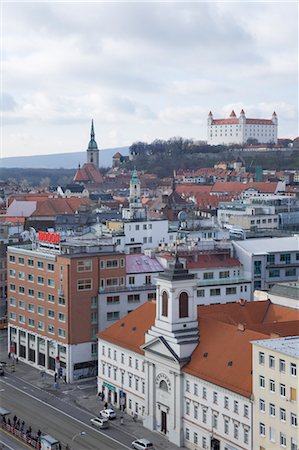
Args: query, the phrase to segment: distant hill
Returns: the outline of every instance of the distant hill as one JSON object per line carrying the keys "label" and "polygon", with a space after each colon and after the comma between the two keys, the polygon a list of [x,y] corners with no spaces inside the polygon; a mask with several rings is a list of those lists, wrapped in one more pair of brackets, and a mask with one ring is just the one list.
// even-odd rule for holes
{"label": "distant hill", "polygon": [[[57,169],[61,168],[68,169],[72,169],[77,168],[80,162],[81,167],[86,161],[86,150],[81,152],[64,153],[41,155],[11,157],[3,158],[0,162],[0,168],[38,168]],[[112,167],[112,158],[115,153],[119,152],[124,156],[129,155],[129,147],[118,147],[120,148],[100,149],[99,163],[100,167]]]}

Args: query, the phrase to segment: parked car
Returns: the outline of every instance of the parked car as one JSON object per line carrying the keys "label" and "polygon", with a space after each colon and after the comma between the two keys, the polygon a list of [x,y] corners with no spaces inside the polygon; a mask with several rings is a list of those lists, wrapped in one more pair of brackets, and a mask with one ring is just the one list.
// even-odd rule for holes
{"label": "parked car", "polygon": [[96,417],[91,419],[90,420],[91,424],[96,427],[102,429],[108,428],[109,427],[109,423],[108,419],[107,419],[100,417]]}
{"label": "parked car", "polygon": [[116,414],[114,410],[112,409],[104,409],[106,410],[101,410],[99,416],[106,419],[112,419],[116,418]]}
{"label": "parked car", "polygon": [[154,447],[152,442],[144,438],[142,438],[140,439],[134,440],[131,445],[132,445],[133,448],[137,450],[145,450],[149,449],[150,450],[154,450]]}

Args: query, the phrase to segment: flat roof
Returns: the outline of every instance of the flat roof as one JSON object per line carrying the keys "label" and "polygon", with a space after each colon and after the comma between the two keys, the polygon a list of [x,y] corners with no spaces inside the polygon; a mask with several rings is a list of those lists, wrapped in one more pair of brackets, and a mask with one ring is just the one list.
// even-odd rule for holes
{"label": "flat roof", "polygon": [[234,241],[234,245],[243,249],[249,253],[254,254],[265,254],[273,252],[282,252],[299,251],[299,235],[288,237],[262,238],[252,239],[248,239],[244,241]]}
{"label": "flat roof", "polygon": [[269,339],[254,341],[252,343],[261,347],[279,352],[292,357],[299,358],[299,336],[291,336],[289,337],[277,338],[273,339]]}

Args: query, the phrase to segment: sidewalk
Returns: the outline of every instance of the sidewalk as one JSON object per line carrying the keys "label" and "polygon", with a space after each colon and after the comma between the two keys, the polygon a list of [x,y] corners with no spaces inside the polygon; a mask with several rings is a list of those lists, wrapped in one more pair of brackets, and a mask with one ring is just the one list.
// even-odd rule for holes
{"label": "sidewalk", "polygon": [[[46,391],[70,404],[74,404],[80,408],[94,416],[98,416],[100,410],[104,408],[104,404],[97,395],[95,379],[90,379],[70,384],[66,384],[60,379],[57,388],[54,384],[54,378],[47,374],[44,378],[39,370],[20,361],[15,365],[15,370],[14,375],[41,389]],[[132,416],[124,413],[123,418],[123,426],[120,422],[120,411],[116,409],[117,418],[111,422],[111,426],[118,428],[135,438],[139,438],[143,437],[151,440],[157,450],[176,450],[178,447],[171,443],[163,436],[157,433],[152,432],[143,427],[141,420],[134,421]],[[10,372],[11,360],[9,360],[6,352],[4,352],[2,347],[0,350],[0,360],[7,363],[5,371],[9,377]]]}

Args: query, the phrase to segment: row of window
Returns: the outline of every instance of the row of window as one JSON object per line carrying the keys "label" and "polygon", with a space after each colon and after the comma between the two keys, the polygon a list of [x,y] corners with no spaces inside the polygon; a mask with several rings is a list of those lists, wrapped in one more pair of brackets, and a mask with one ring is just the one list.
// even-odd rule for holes
{"label": "row of window", "polygon": [[[47,301],[51,303],[55,303],[55,296],[51,294],[47,294]],[[45,297],[44,292],[38,291],[37,292],[37,299],[43,301]],[[10,297],[10,298],[9,302],[11,306],[16,307],[17,303],[16,299],[14,297]],[[59,296],[58,299],[58,304],[61,306],[65,306],[65,298]],[[28,293],[28,297],[34,297],[35,293],[34,290],[30,290],[29,288]]]}
{"label": "row of window", "polygon": [[[29,317],[27,323],[29,327],[35,328],[36,327],[36,323],[35,319]],[[37,321],[37,329],[41,331],[45,331],[45,325],[43,321]],[[47,332],[51,334],[55,334],[55,327],[52,325],[48,324],[47,327]],[[26,320],[25,316],[19,314],[18,318],[18,322],[21,324],[26,324]],[[65,330],[60,328],[58,328],[58,336],[64,338],[65,338],[66,334]],[[10,320],[12,321],[16,321],[17,317],[16,313],[10,312]]]}
{"label": "row of window", "polygon": [[[55,268],[54,264],[50,263],[47,263],[47,270],[51,272],[54,272]],[[29,258],[28,260],[27,258],[27,266],[30,267],[34,267],[35,265],[35,264],[34,260]],[[36,266],[39,269],[44,269],[44,262],[38,260]],[[25,265],[25,258],[23,257],[18,257],[18,264],[23,265]],[[16,258],[15,255],[9,255],[9,260],[11,263],[15,263],[16,262]]]}
{"label": "row of window", "polygon": [[[286,373],[286,362],[284,359],[280,358],[278,360],[278,367],[280,372],[285,373]],[[269,368],[275,369],[276,365],[276,360],[275,356],[269,354],[268,359],[268,364]],[[296,363],[292,362],[289,365],[289,371],[290,375],[295,376],[297,375],[297,367]],[[265,353],[261,351],[259,353],[259,363],[260,365],[264,365],[266,364],[266,360]]]}
{"label": "row of window", "polygon": [[[211,288],[209,291],[209,295],[212,296],[217,296],[224,295],[221,291],[221,288]],[[235,286],[231,287],[229,287],[225,288],[225,295],[231,295],[237,294],[237,287]],[[205,289],[198,289],[197,292],[197,297],[205,297]],[[246,291],[247,293],[247,287],[246,285],[240,287],[240,292],[243,292],[243,288],[245,293]]]}
{"label": "row of window", "polygon": [[[209,395],[209,400],[208,398],[208,394],[206,386],[202,386],[201,395],[203,399],[211,401],[218,406],[219,402],[218,393],[219,392],[213,391],[212,396],[212,400]],[[223,405],[225,409],[229,410],[230,408],[230,401],[228,396],[224,396],[223,401]],[[234,413],[239,414],[239,402],[235,399],[233,402],[233,409]],[[199,391],[198,384],[194,382],[193,387],[193,393],[197,398],[199,395]],[[248,405],[244,404],[243,407],[243,413],[244,417],[248,417],[249,415],[249,409]],[[185,391],[189,393],[191,392],[191,382],[188,380],[186,380],[185,385]]]}
{"label": "row of window", "polygon": [[[126,357],[125,353],[120,352],[120,356],[117,351],[118,350],[113,350],[109,347],[105,347],[105,345],[102,345],[102,356],[106,356],[110,359],[116,362],[120,362],[122,364],[127,366],[132,367],[134,366],[136,370],[140,370],[140,366],[142,368],[142,372],[144,372],[144,362],[130,356]],[[134,359],[134,363],[133,365],[133,361]]]}
{"label": "row of window", "polygon": [[[106,299],[107,305],[115,304],[119,304],[120,302],[120,296],[118,295],[112,295],[107,297]],[[140,294],[129,294],[127,297],[127,302],[130,303],[140,302]],[[156,293],[154,292],[152,293],[148,293],[147,296],[148,301],[151,301],[155,299],[156,295]]]}
{"label": "row of window", "polygon": [[[240,439],[240,428],[239,424],[235,423],[233,425],[233,435],[235,439]],[[247,427],[243,427],[243,440],[244,444],[248,444],[249,442],[249,430]],[[228,435],[230,430],[229,420],[228,418],[224,418],[224,433]],[[218,426],[218,417],[214,414],[212,421],[212,427],[217,430]],[[191,439],[190,429],[186,427],[185,432],[185,437],[187,441],[190,441]],[[207,440],[206,437],[202,437],[202,446],[203,450],[208,448],[207,444]],[[193,440],[194,444],[198,444],[198,436],[197,432],[193,432]]]}
{"label": "row of window", "polygon": [[[269,272],[269,278],[281,277],[280,276],[282,271],[280,269],[274,268],[276,269],[270,269]],[[289,268],[284,270],[284,276],[289,277],[291,276],[294,277],[296,276],[296,268]]]}
{"label": "row of window", "polygon": [[[42,306],[37,306],[37,311],[38,315],[40,315],[44,316],[45,314],[45,308]],[[52,319],[55,319],[55,311],[48,308],[47,312],[47,316]],[[27,303],[27,310],[34,313],[35,311],[35,305],[31,303]],[[19,300],[18,305],[19,309],[21,309],[25,310],[26,306],[25,302],[21,300]],[[65,314],[60,312],[58,314],[58,320],[62,322],[65,322]],[[16,306],[14,303],[12,306]],[[11,314],[17,314],[15,313],[11,312],[13,313]],[[9,299],[12,300],[16,300],[14,299]]]}
{"label": "row of window", "polygon": [[[53,279],[47,279],[47,286],[53,288],[55,287],[55,283]],[[25,287],[21,285],[19,285],[18,288],[18,292],[21,294],[25,294]],[[9,287],[11,292],[16,292],[16,286],[14,283],[10,283]],[[41,279],[38,282],[39,284],[44,285],[44,278],[42,277],[37,277]],[[28,288],[28,293],[33,291],[34,293],[33,289]],[[31,279],[30,281],[35,281]]]}
{"label": "row of window", "polygon": [[100,265],[101,269],[115,269],[121,267],[122,269],[125,265],[125,261],[122,257],[120,260],[118,259],[105,260],[101,260]]}
{"label": "row of window", "polygon": [[[267,263],[272,264],[276,264],[274,263],[278,260],[281,263],[289,264],[291,261],[291,253],[282,253],[278,255],[272,254],[268,254],[267,257]],[[297,261],[299,261],[299,253],[296,253],[294,259]]]}
{"label": "row of window", "polygon": [[[143,394],[145,394],[145,381],[137,376],[135,376],[131,373],[127,373],[128,385],[128,387],[133,389],[138,392],[139,391]],[[109,379],[116,381],[117,379],[117,372],[118,368],[117,367],[102,363],[102,375]],[[126,384],[125,376],[126,372],[122,370],[121,375],[121,384],[122,386]]]}
{"label": "row of window", "polygon": [[270,223],[274,222],[272,223],[277,223],[278,221],[278,219],[276,218],[270,218],[266,219],[252,219],[250,222],[251,225],[257,225],[262,223],[263,224]]}
{"label": "row of window", "polygon": [[[284,433],[280,432],[279,435],[279,443],[281,447],[286,448],[287,446],[287,437]],[[271,427],[269,427],[269,438],[271,442],[276,442],[276,432],[275,428]],[[266,437],[266,428],[265,424],[260,422],[259,425],[259,433],[261,437]],[[290,447],[288,447],[292,450],[297,450],[297,442],[294,438],[290,438]]]}
{"label": "row of window", "polygon": [[[135,224],[135,231],[139,231],[142,227],[144,229],[142,230],[152,229],[152,225],[151,223],[149,224],[142,224],[144,225],[139,224]],[[129,225],[129,229],[131,232],[131,225]],[[133,225],[132,226],[133,228]]]}
{"label": "row of window", "polygon": [[[230,271],[219,271],[219,274],[216,273],[216,278],[219,277],[219,279],[224,279],[228,278],[232,275],[234,276],[238,276],[240,275],[240,271],[238,268],[237,270],[233,270],[231,274]],[[203,275],[203,279],[206,280],[214,279],[214,272],[204,272]]]}
{"label": "row of window", "polygon": [[[269,403],[269,415],[272,417],[276,417],[276,405],[272,403]],[[290,416],[290,424],[295,427],[297,427],[297,415],[291,411]],[[265,400],[261,399],[259,399],[259,411],[263,413],[267,412],[266,411],[266,404]],[[279,417],[281,421],[286,422],[286,410],[283,408],[279,408]]]}
{"label": "row of window", "polygon": [[[286,385],[282,383],[279,383],[279,388],[280,396],[284,398],[286,398]],[[276,389],[276,384],[274,380],[270,379],[269,380],[269,388],[270,392],[275,393]],[[292,387],[290,387],[290,400],[292,401],[296,401],[296,389]],[[261,389],[265,389],[265,385],[266,385],[265,381],[265,377],[260,375],[259,378],[259,385]]]}

